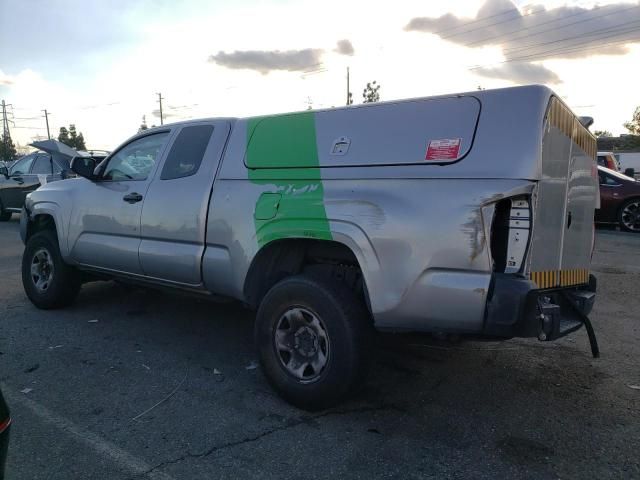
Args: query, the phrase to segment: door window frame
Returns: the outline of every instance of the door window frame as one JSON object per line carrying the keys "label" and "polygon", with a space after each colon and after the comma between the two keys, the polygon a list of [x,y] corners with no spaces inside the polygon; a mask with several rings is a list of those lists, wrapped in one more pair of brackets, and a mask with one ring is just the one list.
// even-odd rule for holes
{"label": "door window frame", "polygon": [[14,163],[9,169],[9,177],[14,177],[12,176],[16,175],[14,168],[18,166],[18,164],[22,162],[31,156],[32,158],[27,172],[20,172],[19,174],[20,176],[29,175],[34,162],[38,155],[38,153],[34,152],[23,157]]}
{"label": "door window frame", "polygon": [[[159,165],[164,159],[167,153],[167,147],[171,143],[174,132],[172,128],[167,128],[165,129],[155,130],[151,132],[145,132],[144,134],[135,136],[115,150],[98,165],[100,172],[98,177],[96,180],[100,182],[107,182],[112,183],[137,181],[140,182],[150,181],[154,177]],[[116,180],[104,178],[104,174],[107,170],[109,164],[116,155],[133,143],[145,138],[160,134],[167,134],[165,143],[159,152],[149,173],[145,179],[120,179]]]}

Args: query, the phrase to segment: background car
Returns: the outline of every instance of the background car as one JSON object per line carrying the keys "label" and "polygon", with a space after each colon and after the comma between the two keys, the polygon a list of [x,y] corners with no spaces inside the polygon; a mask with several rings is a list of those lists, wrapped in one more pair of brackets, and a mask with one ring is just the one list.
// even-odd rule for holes
{"label": "background car", "polygon": [[11,421],[9,410],[4,399],[1,390],[0,392],[0,479],[4,478],[4,474],[9,438],[9,433]]}
{"label": "background car", "polygon": [[40,186],[44,182],[59,180],[64,177],[63,172],[69,169],[69,165],[62,164],[59,158],[53,159],[51,154],[38,151],[25,156],[18,160],[9,168],[0,168],[0,221],[6,221],[10,219],[12,213],[21,211],[26,195]]}
{"label": "background car", "polygon": [[74,176],[70,169],[70,160],[75,156],[81,156],[94,158],[97,164],[104,159],[110,152],[102,151],[78,152],[54,140],[46,141],[32,144],[41,149],[19,159],[10,167],[0,165],[0,221],[8,221],[13,213],[20,213],[27,194],[35,190],[43,184]]}
{"label": "background car", "polygon": [[598,166],[598,173],[599,179],[601,204],[600,208],[596,210],[595,217],[596,223],[613,225],[617,225],[623,230],[638,233],[640,233],[640,182],[614,170]]}

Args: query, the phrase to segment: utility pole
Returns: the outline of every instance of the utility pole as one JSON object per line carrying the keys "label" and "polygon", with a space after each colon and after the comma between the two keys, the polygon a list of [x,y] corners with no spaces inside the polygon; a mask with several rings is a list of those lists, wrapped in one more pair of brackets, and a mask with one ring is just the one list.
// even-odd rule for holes
{"label": "utility pole", "polygon": [[[4,154],[2,155],[8,155],[8,147],[11,142],[9,127],[9,120],[8,122],[6,107],[12,105],[6,104],[4,100],[1,101],[2,113],[2,137],[0,140],[5,148],[3,148]],[[11,160],[11,158],[4,158],[7,160]]]}
{"label": "utility pole", "polygon": [[162,102],[163,98],[160,92],[157,93],[158,97],[159,106],[160,114],[160,124],[163,125],[163,119]]}
{"label": "utility pole", "polygon": [[346,105],[350,105],[352,102],[350,88],[350,70],[348,66],[347,68],[346,84],[347,88],[347,98]]}
{"label": "utility pole", "polygon": [[44,116],[46,120],[47,135],[49,140],[51,139],[49,126],[48,117],[49,114],[51,114],[47,112],[47,109],[43,109],[42,111],[44,112]]}
{"label": "utility pole", "polygon": [[10,104],[6,104],[4,100],[3,99],[1,103],[2,107],[2,119],[3,135],[3,139],[6,139],[9,135],[9,129],[7,116],[6,111],[6,107],[11,105]]}

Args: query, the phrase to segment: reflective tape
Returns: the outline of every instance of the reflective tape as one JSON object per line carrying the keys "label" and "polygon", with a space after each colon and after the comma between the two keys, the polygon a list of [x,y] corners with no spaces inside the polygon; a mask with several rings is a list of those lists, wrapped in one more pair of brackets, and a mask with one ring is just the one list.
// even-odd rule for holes
{"label": "reflective tape", "polygon": [[587,155],[595,160],[597,153],[597,143],[595,137],[584,127],[570,110],[560,101],[555,97],[553,97],[547,114],[548,122],[553,126],[559,129],[562,133],[568,137],[584,151]]}
{"label": "reflective tape", "polygon": [[536,284],[538,288],[543,289],[569,286],[587,284],[589,280],[589,269],[566,269],[564,270],[560,270],[538,271],[530,272],[529,278]]}

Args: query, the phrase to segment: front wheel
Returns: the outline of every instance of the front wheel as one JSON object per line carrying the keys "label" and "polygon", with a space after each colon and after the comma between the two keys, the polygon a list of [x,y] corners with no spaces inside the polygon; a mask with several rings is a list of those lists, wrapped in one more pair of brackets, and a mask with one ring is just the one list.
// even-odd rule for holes
{"label": "front wheel", "polygon": [[47,230],[34,234],[27,242],[22,260],[22,278],[24,290],[28,297],[35,306],[42,309],[51,309],[60,308],[70,305],[76,297],[81,286],[81,274],[74,268],[64,263],[59,250],[57,237],[54,232]]}
{"label": "front wheel", "polygon": [[314,410],[332,406],[347,396],[365,376],[369,361],[372,336],[372,328],[369,316],[362,301],[353,294],[346,285],[335,284],[306,274],[283,279],[271,289],[260,304],[255,325],[255,336],[261,363],[267,378],[271,384],[287,401],[300,408]]}
{"label": "front wheel", "polygon": [[619,214],[619,224],[621,229],[629,232],[640,233],[640,199],[636,198],[628,201],[621,207]]}

